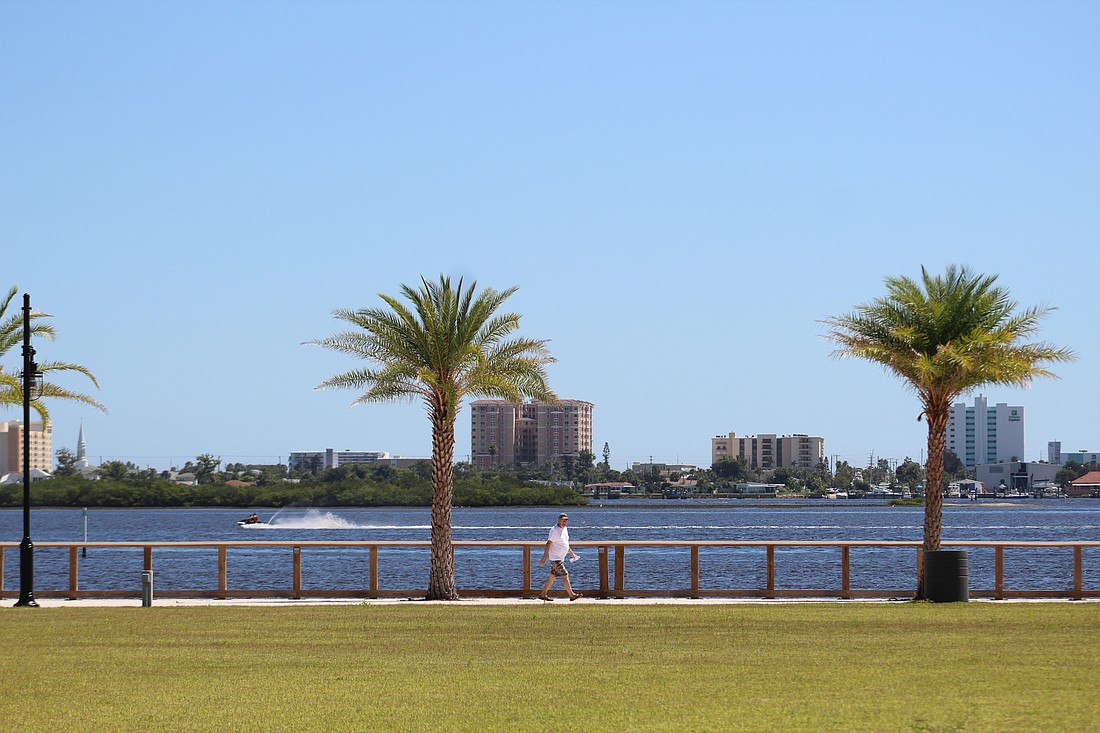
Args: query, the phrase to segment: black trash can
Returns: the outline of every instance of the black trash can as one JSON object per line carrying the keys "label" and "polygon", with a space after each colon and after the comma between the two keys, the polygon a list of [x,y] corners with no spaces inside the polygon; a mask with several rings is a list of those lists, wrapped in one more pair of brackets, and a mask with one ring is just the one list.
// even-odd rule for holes
{"label": "black trash can", "polygon": [[966,550],[939,550],[925,552],[923,563],[925,599],[935,602],[965,602],[969,600],[968,577],[968,559]]}

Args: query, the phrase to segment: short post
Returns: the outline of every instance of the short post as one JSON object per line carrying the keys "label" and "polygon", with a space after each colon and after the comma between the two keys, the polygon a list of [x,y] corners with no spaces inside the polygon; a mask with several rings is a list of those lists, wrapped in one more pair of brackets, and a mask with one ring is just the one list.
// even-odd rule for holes
{"label": "short post", "polygon": [[143,570],[141,574],[142,594],[142,607],[152,607],[152,594],[153,572],[152,570]]}

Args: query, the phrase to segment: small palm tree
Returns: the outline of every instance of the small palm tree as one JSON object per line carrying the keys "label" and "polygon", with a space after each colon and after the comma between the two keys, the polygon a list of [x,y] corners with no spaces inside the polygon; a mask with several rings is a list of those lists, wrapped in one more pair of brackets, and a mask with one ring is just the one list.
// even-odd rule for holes
{"label": "small palm tree", "polygon": [[[7,310],[18,291],[17,287],[12,287],[5,298],[0,303],[0,359],[24,340],[22,312],[7,315]],[[39,397],[30,403],[45,423],[49,421],[49,412],[42,399],[61,399],[81,402],[105,412],[106,408],[89,395],[69,390],[47,380],[43,385]],[[15,372],[7,372],[0,363],[0,406],[22,405],[23,401],[22,381]],[[44,374],[60,371],[75,371],[87,377],[98,388],[98,382],[90,370],[79,364],[55,361],[38,363],[38,371]],[[49,317],[42,312],[31,312],[29,316],[31,337],[52,341],[55,335],[55,327],[42,319]]]}
{"label": "small palm tree", "polygon": [[[949,266],[943,276],[932,276],[923,267],[920,283],[904,276],[885,279],[888,295],[859,306],[852,313],[822,321],[832,329],[825,337],[839,346],[834,355],[876,362],[901,379],[918,394],[928,426],[923,550],[932,552],[940,548],[942,529],[943,476],[947,425],[952,403],[960,396],[985,384],[1028,386],[1035,377],[1056,377],[1044,365],[1075,359],[1071,351],[1044,343],[1027,343],[1051,308],[1033,307],[1016,314],[1017,304],[1004,288],[995,286],[996,276],[978,276],[964,267]],[[923,597],[923,578],[917,596]]]}
{"label": "small palm tree", "polygon": [[455,586],[451,526],[455,421],[463,398],[469,395],[518,401],[525,398],[556,402],[556,397],[548,386],[545,365],[554,361],[543,341],[509,337],[519,327],[519,315],[496,313],[515,288],[500,292],[487,288],[475,294],[476,282],[464,288],[461,278],[456,285],[442,275],[437,283],[421,278],[421,287],[400,286],[407,305],[394,297],[379,294],[387,307],[334,311],[334,316],[360,329],[342,332],[331,337],[307,342],[373,362],[378,366],[362,368],[336,375],[319,384],[318,391],[335,388],[366,389],[352,405],[420,398],[428,410],[432,434],[432,461],[431,558],[427,598],[434,600],[453,600],[459,598]]}

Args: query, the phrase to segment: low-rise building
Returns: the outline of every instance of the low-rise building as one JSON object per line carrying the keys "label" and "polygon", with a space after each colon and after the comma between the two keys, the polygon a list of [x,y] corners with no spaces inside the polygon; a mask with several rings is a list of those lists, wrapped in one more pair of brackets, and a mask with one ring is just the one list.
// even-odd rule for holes
{"label": "low-rise building", "polygon": [[632,462],[630,470],[637,475],[650,475],[655,474],[666,477],[674,473],[689,473],[698,469],[697,466],[690,464],[670,464],[650,461],[648,462],[637,462]]}
{"label": "low-rise building", "polygon": [[389,453],[382,451],[339,451],[329,448],[322,451],[301,451],[291,452],[287,462],[289,470],[307,469],[312,470],[323,470],[349,464],[373,464],[389,459]]}
{"label": "low-rise building", "polygon": [[1047,463],[1011,461],[1002,463],[980,464],[975,468],[975,478],[989,490],[996,493],[1013,492],[1031,493],[1038,487],[1052,485],[1061,466]]}
{"label": "low-rise building", "polygon": [[1061,446],[1061,441],[1048,441],[1048,461],[1053,464],[1063,465],[1069,462],[1074,462],[1086,466],[1092,464],[1100,465],[1100,453],[1083,450],[1077,451],[1063,452]]}
{"label": "low-rise building", "polygon": [[410,468],[421,462],[431,462],[430,458],[418,458],[398,456],[391,456],[387,451],[354,451],[350,450],[340,451],[329,448],[322,451],[299,451],[291,452],[288,459],[288,469],[292,471],[300,469],[314,471],[324,470],[346,465],[384,465],[396,468]]}
{"label": "low-rise building", "polygon": [[[10,472],[0,476],[0,485],[7,484],[23,484],[23,474],[18,472]],[[30,471],[30,477],[31,483],[47,479],[52,478],[51,474],[40,469],[35,468]]]}
{"label": "low-rise building", "polygon": [[816,468],[825,462],[824,439],[803,434],[786,435],[780,436],[776,434],[761,434],[742,437],[732,432],[725,436],[718,436],[711,439],[711,454],[712,465],[723,459],[733,459],[744,458],[750,469],[773,470],[780,467],[787,468]]}
{"label": "low-rise building", "polygon": [[596,498],[603,496],[609,498],[616,498],[623,494],[631,494],[635,492],[635,486],[628,482],[599,482],[584,485],[586,492]]}
{"label": "low-rise building", "polygon": [[1070,497],[1087,497],[1100,498],[1100,471],[1092,471],[1079,478],[1074,480],[1070,484],[1065,490],[1066,495]]}

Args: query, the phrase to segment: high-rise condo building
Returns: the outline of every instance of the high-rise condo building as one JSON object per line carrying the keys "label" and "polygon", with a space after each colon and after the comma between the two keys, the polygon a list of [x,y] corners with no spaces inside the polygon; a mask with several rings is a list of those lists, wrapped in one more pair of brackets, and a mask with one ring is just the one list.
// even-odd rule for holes
{"label": "high-rise condo building", "polygon": [[[23,421],[7,421],[0,423],[0,474],[23,473]],[[47,425],[43,428],[42,422],[31,422],[29,434],[30,462],[29,468],[49,472],[52,467],[52,426]]]}
{"label": "high-rise condo building", "polygon": [[750,468],[764,470],[773,470],[780,467],[787,468],[801,467],[806,468],[816,468],[825,462],[824,442],[823,438],[799,434],[780,436],[776,434],[759,434],[740,438],[735,432],[724,436],[718,436],[711,439],[711,455],[712,465],[725,458],[733,459],[744,458]]}
{"label": "high-rise condo building", "polygon": [[956,454],[966,467],[972,469],[981,464],[989,464],[1023,461],[1025,445],[1024,408],[1020,406],[1011,406],[1006,403],[997,403],[991,407],[982,395],[975,397],[973,407],[959,402],[951,406],[946,434],[946,448]]}
{"label": "high-rise condo building", "polygon": [[471,403],[471,462],[478,468],[556,465],[562,456],[578,456],[582,450],[592,452],[594,403],[579,400],[565,399],[553,404],[536,401],[518,403],[501,400],[478,400]]}

